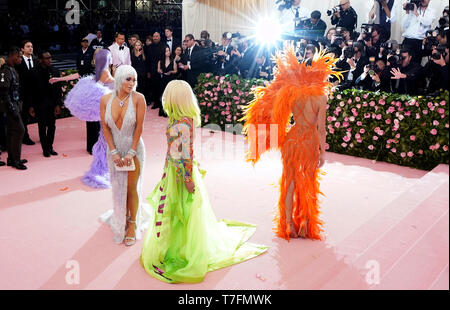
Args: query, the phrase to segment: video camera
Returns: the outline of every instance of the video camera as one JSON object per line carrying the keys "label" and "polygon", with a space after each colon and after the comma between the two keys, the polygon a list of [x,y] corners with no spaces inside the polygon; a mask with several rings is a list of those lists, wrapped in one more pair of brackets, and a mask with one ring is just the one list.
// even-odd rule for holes
{"label": "video camera", "polygon": [[395,54],[394,55],[390,55],[387,59],[387,63],[388,61],[390,66],[392,68],[399,68],[402,66],[403,58],[401,54],[400,55],[400,50],[397,50]]}
{"label": "video camera", "polygon": [[345,40],[343,35],[342,28],[340,27],[336,27],[336,31],[335,38],[333,44],[337,46],[340,46]]}
{"label": "video camera", "polygon": [[410,0],[406,5],[404,9],[405,10],[409,11],[413,11],[414,9],[414,3],[418,9],[421,5],[421,0]]}
{"label": "video camera", "polygon": [[344,58],[347,59],[353,58],[355,54],[355,50],[353,46],[353,41],[348,41],[348,46],[344,48]]}

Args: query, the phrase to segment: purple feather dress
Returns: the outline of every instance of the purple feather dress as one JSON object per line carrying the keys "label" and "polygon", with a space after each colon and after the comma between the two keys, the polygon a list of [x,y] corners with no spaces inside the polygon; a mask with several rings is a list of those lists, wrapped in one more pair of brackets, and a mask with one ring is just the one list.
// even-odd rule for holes
{"label": "purple feather dress", "polygon": [[[100,121],[100,101],[101,97],[111,92],[113,88],[113,83],[104,85],[101,81],[95,82],[95,76],[91,75],[86,77],[81,78],[68,95],[65,101],[65,105],[70,111],[72,115],[83,121]],[[101,128],[97,143],[93,146],[93,161],[91,165],[90,170],[86,172],[82,178],[82,182],[86,185],[95,188],[110,188],[111,186],[106,154],[107,150],[107,144]]]}

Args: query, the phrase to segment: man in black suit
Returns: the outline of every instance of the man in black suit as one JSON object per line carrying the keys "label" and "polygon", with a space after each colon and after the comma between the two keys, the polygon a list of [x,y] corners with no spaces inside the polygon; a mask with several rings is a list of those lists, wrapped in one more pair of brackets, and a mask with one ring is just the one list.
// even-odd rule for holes
{"label": "man in black suit", "polygon": [[40,63],[33,71],[35,78],[35,86],[34,95],[36,99],[33,103],[33,106],[30,111],[30,114],[37,117],[38,123],[40,141],[44,156],[49,158],[51,154],[55,156],[59,154],[53,149],[53,145],[56,127],[55,128],[56,116],[61,113],[62,99],[61,87],[56,83],[52,85],[48,81],[53,77],[59,77],[60,75],[59,71],[51,65],[52,58],[49,52],[44,51],[39,54]]}
{"label": "man in black suit", "polygon": [[78,72],[80,76],[88,75],[93,73],[92,58],[93,60],[93,49],[90,48],[88,43],[88,39],[84,37],[81,41],[81,48],[77,53],[77,58],[76,63]]}
{"label": "man in black suit", "polygon": [[186,75],[186,80],[190,85],[193,89],[197,83],[197,79],[204,67],[204,53],[202,48],[196,44],[194,36],[191,34],[185,35],[185,40],[187,47],[186,51],[183,56],[184,56],[182,61],[183,65],[179,68],[185,71]]}
{"label": "man in black suit", "polygon": [[19,74],[20,78],[20,98],[22,99],[23,105],[21,115],[23,123],[25,128],[25,132],[23,140],[23,144],[29,145],[33,145],[36,143],[31,140],[28,133],[27,126],[29,122],[29,110],[32,105],[33,97],[33,78],[32,69],[38,65],[38,60],[33,54],[33,45],[31,41],[27,40],[22,42],[21,48],[23,55],[23,59],[21,63],[15,68]]}
{"label": "man in black suit", "polygon": [[233,65],[234,61],[234,58],[238,57],[236,52],[234,48],[231,44],[232,40],[232,34],[229,32],[225,32],[222,36],[222,45],[218,46],[218,51],[216,55],[214,55],[215,61],[215,74],[220,75],[232,74],[236,73]]}
{"label": "man in black suit", "polygon": [[181,46],[181,41],[174,38],[173,35],[173,28],[170,26],[166,26],[165,29],[165,35],[166,39],[165,42],[166,44],[170,49],[171,52],[173,55],[175,48]]}
{"label": "man in black suit", "polygon": [[240,55],[239,70],[240,74],[243,78],[247,78],[250,72],[251,67],[255,63],[256,59],[256,54],[257,48],[256,46],[252,46],[250,41],[248,40],[244,40],[241,45],[240,48]]}
{"label": "man in black suit", "polygon": [[325,22],[321,19],[321,12],[316,10],[311,13],[311,17],[304,23],[303,28],[308,31],[308,35],[312,38],[316,39],[324,36],[327,26]]}
{"label": "man in black suit", "polygon": [[364,46],[361,42],[357,42],[353,44],[353,46],[354,56],[350,58],[347,59],[347,62],[350,66],[350,70],[347,76],[347,82],[352,86],[354,86],[357,79],[364,71],[364,68],[369,62],[368,58],[365,56],[364,51]]}
{"label": "man in black suit", "polygon": [[160,74],[157,71],[158,66],[158,62],[164,57],[166,47],[165,43],[161,41],[161,36],[159,32],[154,32],[152,39],[152,44],[145,47],[146,62],[147,72],[147,76],[150,80],[150,87],[151,93],[150,100],[153,104],[152,109],[160,109],[159,114],[162,117],[164,112],[163,112],[161,100],[161,92],[160,88],[161,78]]}
{"label": "man in black suit", "polygon": [[[8,153],[8,157],[7,164],[19,170],[25,170],[28,168],[23,164],[27,163],[27,160],[21,158],[21,150],[23,138],[25,130],[20,114],[22,103],[20,99],[20,84],[19,75],[14,68],[22,62],[22,57],[20,49],[17,47],[11,47],[8,53],[6,64],[0,67],[0,114],[2,115],[6,114],[7,149]],[[4,166],[4,163],[0,161],[0,166]]]}

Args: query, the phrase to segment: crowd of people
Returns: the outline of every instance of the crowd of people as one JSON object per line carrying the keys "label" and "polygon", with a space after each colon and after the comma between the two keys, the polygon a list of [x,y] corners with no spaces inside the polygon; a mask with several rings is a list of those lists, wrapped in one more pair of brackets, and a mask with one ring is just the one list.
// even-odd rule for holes
{"label": "crowd of people", "polygon": [[[297,35],[284,37],[295,42],[298,61],[310,61],[318,49],[325,48],[338,59],[337,70],[344,72],[342,81],[331,77],[336,89],[357,88],[367,90],[417,95],[421,94],[430,95],[436,94],[442,89],[448,89],[449,71],[449,52],[448,43],[449,11],[447,6],[440,17],[429,5],[431,0],[411,1],[403,5],[403,43],[391,39],[391,25],[401,20],[395,7],[400,0],[374,0],[369,16],[370,23],[362,25],[360,33],[356,27],[358,17],[349,0],[341,0],[338,6],[327,12],[333,26],[327,30],[320,11],[310,12],[301,5],[301,0],[292,0],[290,8],[285,8],[282,13],[287,20],[292,18]],[[271,59],[272,50],[260,45],[251,38],[242,36],[238,33],[224,32],[219,43],[214,43],[206,29],[197,37],[190,33],[183,38],[175,37],[174,26],[167,26],[148,35],[132,32],[135,27],[145,27],[145,23],[141,25],[140,20],[114,19],[106,13],[95,18],[96,31],[84,31],[77,49],[76,64],[80,77],[95,73],[95,54],[102,49],[110,50],[112,59],[110,70],[112,75],[122,65],[131,65],[137,71],[138,91],[146,97],[147,104],[159,110],[159,116],[166,117],[161,101],[162,94],[169,82],[176,79],[187,81],[193,89],[201,72],[218,75],[236,74],[244,78],[272,79],[274,65]],[[6,150],[8,144],[11,149],[8,165],[24,170],[26,161],[20,158],[20,143],[34,145],[27,132],[27,124],[31,116],[36,117],[39,125],[39,135],[44,157],[58,154],[52,147],[55,133],[55,115],[60,114],[61,101],[60,88],[50,83],[49,79],[59,77],[59,72],[51,65],[51,53],[41,47],[37,58],[33,52],[33,41],[27,39],[21,42],[20,48],[11,48],[2,69],[2,78],[1,96],[10,100],[2,100],[2,116],[0,120],[0,149]],[[10,89],[18,84],[19,99],[15,102]],[[18,26],[23,33],[33,33],[28,27]],[[40,94],[40,103],[34,102],[36,92]],[[437,18],[439,23],[435,30],[431,26]],[[114,30],[113,41],[108,38]],[[92,153],[92,142],[87,150]],[[53,23],[51,18],[46,23]],[[17,113],[21,114],[17,120]]]}

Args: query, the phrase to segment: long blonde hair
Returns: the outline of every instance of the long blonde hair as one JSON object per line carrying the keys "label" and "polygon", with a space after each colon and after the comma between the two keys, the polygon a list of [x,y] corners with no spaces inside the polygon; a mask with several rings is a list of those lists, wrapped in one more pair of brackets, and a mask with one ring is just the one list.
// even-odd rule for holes
{"label": "long blonde hair", "polygon": [[176,121],[180,120],[184,117],[192,118],[196,127],[201,126],[201,114],[197,99],[192,90],[191,86],[187,82],[180,80],[174,80],[169,82],[163,94],[162,99],[163,108],[169,117],[169,123],[172,124]]}

